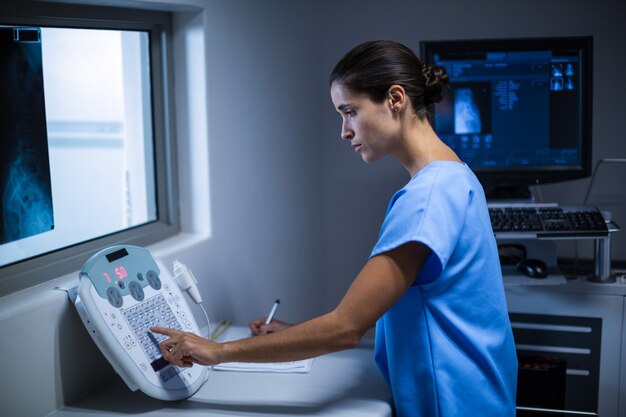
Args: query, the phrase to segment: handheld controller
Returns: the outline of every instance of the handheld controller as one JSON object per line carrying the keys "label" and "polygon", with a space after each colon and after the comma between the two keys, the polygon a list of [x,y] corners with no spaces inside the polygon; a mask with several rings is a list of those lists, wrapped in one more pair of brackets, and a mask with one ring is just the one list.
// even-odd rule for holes
{"label": "handheld controller", "polygon": [[149,326],[167,327],[199,334],[199,330],[192,313],[180,289],[162,263],[154,258],[147,249],[135,246],[125,245],[107,248],[93,255],[81,269],[77,294],[74,303],[83,322],[97,346],[132,391],[139,390],[155,398],[165,400],[177,400],[190,397],[202,386],[206,379],[208,368],[199,366],[180,368],[167,362],[161,355],[159,343],[167,337],[150,331]]}

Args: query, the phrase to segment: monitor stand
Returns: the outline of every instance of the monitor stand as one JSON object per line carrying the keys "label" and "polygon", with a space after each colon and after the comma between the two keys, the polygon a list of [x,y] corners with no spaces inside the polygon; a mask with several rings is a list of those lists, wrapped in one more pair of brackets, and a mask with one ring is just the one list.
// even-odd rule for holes
{"label": "monitor stand", "polygon": [[531,191],[527,185],[496,184],[483,184],[486,197],[488,201],[518,201],[531,202],[533,199]]}

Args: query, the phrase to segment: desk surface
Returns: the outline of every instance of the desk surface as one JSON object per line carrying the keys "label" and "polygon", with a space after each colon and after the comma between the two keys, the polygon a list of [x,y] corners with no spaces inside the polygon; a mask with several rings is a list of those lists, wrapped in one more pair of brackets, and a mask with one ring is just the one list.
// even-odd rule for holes
{"label": "desk surface", "polygon": [[53,413],[52,417],[73,417],[78,415],[87,417],[125,415],[159,417],[184,415],[188,417],[199,416],[303,416],[392,416],[391,395],[373,360],[373,345],[363,344],[355,349],[334,353],[316,358],[309,374],[291,374],[212,371],[207,382],[195,395],[185,401],[169,402],[154,399],[140,392],[131,392],[121,380],[110,386]]}

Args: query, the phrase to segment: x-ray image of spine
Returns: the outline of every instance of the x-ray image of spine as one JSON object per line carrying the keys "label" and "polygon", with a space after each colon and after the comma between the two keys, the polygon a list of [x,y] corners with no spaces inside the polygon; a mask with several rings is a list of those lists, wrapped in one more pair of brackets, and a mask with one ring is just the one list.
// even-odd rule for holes
{"label": "x-ray image of spine", "polygon": [[454,112],[455,134],[470,134],[481,133],[482,126],[481,125],[480,113],[477,104],[475,103],[472,90],[468,88],[460,88],[455,91],[454,104]]}
{"label": "x-ray image of spine", "polygon": [[54,228],[50,171],[45,110],[40,32],[39,28],[0,28],[0,244],[13,241],[49,231]]}
{"label": "x-ray image of spine", "polygon": [[9,167],[6,184],[2,198],[3,211],[2,217],[4,236],[4,241],[12,241],[51,230],[53,224],[52,207],[49,189],[45,186],[46,179],[41,177],[38,167],[39,158],[36,153],[29,150],[20,150],[17,157]]}

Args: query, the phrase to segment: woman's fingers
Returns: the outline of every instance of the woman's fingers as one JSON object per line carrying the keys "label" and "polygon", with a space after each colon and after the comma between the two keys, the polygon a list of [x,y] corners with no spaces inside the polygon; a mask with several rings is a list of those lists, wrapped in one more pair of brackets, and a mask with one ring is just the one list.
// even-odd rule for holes
{"label": "woman's fingers", "polygon": [[180,333],[180,331],[174,329],[166,328],[155,326],[151,326],[149,327],[150,331],[161,334],[171,337],[176,335]]}
{"label": "woman's fingers", "polygon": [[170,337],[159,344],[164,359],[173,364],[180,367],[191,367],[195,363],[203,365],[211,365],[217,363],[217,357],[216,356],[219,345],[193,333],[172,329],[153,326],[148,329],[156,333],[162,334]]}
{"label": "woman's fingers", "polygon": [[178,340],[183,333],[183,332],[174,329],[166,328],[155,326],[150,326],[149,330],[155,333],[161,334],[170,337],[166,339],[159,344],[164,359],[174,363],[176,357],[175,354],[175,349],[180,341]]}

